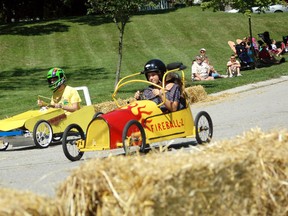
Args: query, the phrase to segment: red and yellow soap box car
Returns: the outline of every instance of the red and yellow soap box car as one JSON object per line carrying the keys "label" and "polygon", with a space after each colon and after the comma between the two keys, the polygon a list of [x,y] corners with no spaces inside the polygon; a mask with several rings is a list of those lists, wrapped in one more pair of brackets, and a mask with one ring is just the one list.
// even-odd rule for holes
{"label": "red and yellow soap box car", "polygon": [[[138,82],[145,83],[156,86],[161,89],[165,90],[165,77],[170,73],[179,73],[183,83],[185,83],[184,69],[186,68],[183,64],[179,63],[170,64],[170,69],[173,64],[173,69],[168,70],[163,77],[162,86],[155,85],[147,80],[133,78],[142,74],[139,72],[125,77],[119,81],[112,96],[118,108],[108,113],[96,113],[94,117],[87,127],[86,133],[82,130],[80,126],[76,124],[72,124],[67,127],[64,132],[62,141],[62,145],[64,153],[69,160],[73,161],[80,160],[85,151],[93,151],[110,150],[120,148],[124,149],[125,154],[129,154],[136,149],[143,152],[149,149],[149,145],[153,143],[176,139],[177,138],[196,138],[197,143],[211,142],[213,131],[213,126],[211,118],[207,112],[203,111],[199,112],[194,121],[190,105],[186,94],[183,95],[186,102],[186,108],[173,112],[163,113],[160,108],[161,104],[157,105],[154,101],[144,100],[133,101],[124,106],[120,106],[117,101],[116,96],[120,89],[128,84]],[[185,89],[184,84],[182,89]]]}

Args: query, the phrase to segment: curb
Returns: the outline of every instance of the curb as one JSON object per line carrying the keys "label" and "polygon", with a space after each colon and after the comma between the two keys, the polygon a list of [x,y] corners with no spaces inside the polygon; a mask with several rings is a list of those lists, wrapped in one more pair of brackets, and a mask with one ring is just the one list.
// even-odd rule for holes
{"label": "curb", "polygon": [[241,86],[231,89],[219,92],[210,94],[210,96],[218,96],[226,93],[233,94],[239,93],[255,89],[262,87],[263,87],[267,86],[272,85],[283,82],[288,81],[288,76],[282,76],[279,78],[273,79],[265,81],[263,81],[256,83],[249,84],[242,86]]}

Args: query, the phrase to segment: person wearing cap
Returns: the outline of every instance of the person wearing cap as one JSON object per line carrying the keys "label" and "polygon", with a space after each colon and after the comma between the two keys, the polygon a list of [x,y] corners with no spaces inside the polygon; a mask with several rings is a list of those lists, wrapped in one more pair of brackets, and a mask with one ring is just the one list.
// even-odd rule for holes
{"label": "person wearing cap", "polygon": [[194,60],[191,69],[191,77],[192,81],[199,81],[210,80],[214,80],[214,77],[210,76],[209,77],[210,72],[210,68],[208,64],[204,62],[201,56],[199,55],[195,57],[195,62]]}
{"label": "person wearing cap", "polygon": [[206,49],[205,48],[201,48],[199,51],[199,55],[202,59],[203,61],[207,58],[208,58],[206,54]]}

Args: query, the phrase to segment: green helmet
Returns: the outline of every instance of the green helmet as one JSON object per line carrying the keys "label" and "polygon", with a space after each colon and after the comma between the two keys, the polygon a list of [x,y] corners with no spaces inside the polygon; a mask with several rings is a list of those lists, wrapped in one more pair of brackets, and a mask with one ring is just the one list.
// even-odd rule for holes
{"label": "green helmet", "polygon": [[[55,91],[66,81],[66,77],[63,70],[60,68],[54,68],[50,69],[47,75],[47,79],[49,86],[50,89],[54,91]],[[53,78],[57,78],[58,79],[53,79]]]}

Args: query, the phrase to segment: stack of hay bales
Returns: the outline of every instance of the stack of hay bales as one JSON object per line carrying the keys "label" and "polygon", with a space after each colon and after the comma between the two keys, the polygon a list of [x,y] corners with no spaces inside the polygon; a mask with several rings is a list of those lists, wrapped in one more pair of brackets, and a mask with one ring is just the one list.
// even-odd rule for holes
{"label": "stack of hay bales", "polygon": [[61,216],[65,215],[63,210],[61,204],[53,199],[48,198],[39,196],[34,194],[30,192],[20,192],[15,190],[0,188],[0,216],[25,216],[50,215]]}
{"label": "stack of hay bales", "polygon": [[[203,86],[199,85],[196,86],[185,88],[185,93],[187,94],[188,100],[191,104],[206,100],[208,96]],[[116,103],[113,101],[106,101],[108,102],[97,103],[99,104],[94,104],[95,112],[95,113],[99,112],[106,113],[116,109],[117,107]],[[127,99],[119,99],[117,100],[120,106],[124,106],[131,102],[135,101],[135,99],[133,98],[129,98]]]}
{"label": "stack of hay bales", "polygon": [[[97,103],[99,104],[94,104],[95,113],[99,112],[106,113],[114,110],[118,108],[115,102],[113,101],[106,101],[108,102]],[[120,106],[124,106],[133,101],[135,101],[135,99],[133,98],[129,98],[127,99],[118,99],[117,101]]]}
{"label": "stack of hay bales", "polygon": [[67,215],[278,215],[288,215],[288,209],[288,157],[288,133],[284,131],[273,132],[266,134],[259,129],[255,129],[236,139],[193,148],[189,151],[184,151],[157,153],[153,152],[145,156],[117,157],[111,157],[104,159],[97,159],[86,162],[61,184],[57,192],[58,198],[63,204]]}

